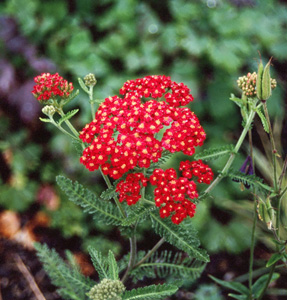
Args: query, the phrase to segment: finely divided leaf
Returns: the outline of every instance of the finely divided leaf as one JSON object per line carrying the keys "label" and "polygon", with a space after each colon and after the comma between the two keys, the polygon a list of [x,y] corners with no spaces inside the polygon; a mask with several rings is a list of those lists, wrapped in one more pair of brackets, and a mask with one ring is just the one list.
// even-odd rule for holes
{"label": "finely divided leaf", "polygon": [[145,220],[146,219],[150,216],[150,212],[151,212],[157,209],[156,208],[155,206],[148,207],[148,208],[141,206],[136,207],[136,206],[134,207],[130,207],[130,212],[128,213],[128,217],[124,219],[121,225],[124,226],[129,226],[133,224],[138,223]]}
{"label": "finely divided leaf", "polygon": [[239,171],[235,172],[231,170],[226,175],[235,180],[241,182],[246,185],[254,186],[261,189],[261,190],[263,189],[266,191],[271,192],[273,191],[272,188],[267,185],[263,183],[263,179],[254,175],[247,175]]}
{"label": "finely divided leaf", "polygon": [[78,266],[75,265],[75,262],[72,262],[72,258],[70,253],[68,253],[68,258],[71,264],[70,265],[64,262],[64,261],[58,254],[54,249],[49,249],[47,245],[38,243],[34,244],[37,251],[37,255],[43,264],[45,270],[51,279],[52,283],[60,288],[56,291],[65,299],[71,299],[76,300],[81,299],[86,300],[90,299],[85,295],[95,284],[95,282],[81,274],[79,270]]}
{"label": "finely divided leaf", "polygon": [[58,125],[60,125],[65,121],[66,121],[73,117],[79,110],[80,109],[76,109],[69,111],[69,112],[58,120]]}
{"label": "finely divided leaf", "polygon": [[269,128],[268,123],[265,117],[265,116],[260,108],[259,108],[257,109],[256,110],[256,111],[258,115],[259,116],[262,123],[263,129],[264,127],[265,132],[269,133]]}
{"label": "finely divided leaf", "polygon": [[79,81],[80,86],[85,92],[89,94],[89,90],[88,89],[81,78],[78,78],[78,83]]}
{"label": "finely divided leaf", "polygon": [[175,294],[178,289],[178,287],[174,285],[168,284],[163,284],[161,285],[152,285],[141,288],[134,289],[130,291],[126,291],[123,296],[123,300],[153,300],[162,299],[167,298],[165,297]]}
{"label": "finely divided leaf", "polygon": [[200,159],[205,160],[209,160],[216,159],[223,156],[228,155],[232,152],[234,148],[233,145],[228,145],[220,147],[207,149],[206,149],[202,151],[202,152],[195,155],[195,159],[197,160]]}
{"label": "finely divided leaf", "polygon": [[170,277],[174,279],[180,279],[187,278],[190,280],[195,280],[200,276],[204,269],[206,265],[204,262],[193,259],[189,257],[184,257],[184,253],[180,252],[165,251],[160,252],[156,252],[147,260],[132,271],[131,275],[138,280],[142,280],[144,277],[155,278],[157,277],[162,278]]}
{"label": "finely divided leaf", "polygon": [[99,276],[100,281],[105,278],[109,278],[108,273],[108,263],[106,259],[102,256],[101,252],[97,251],[95,248],[89,247],[88,250],[91,257],[92,262]]}
{"label": "finely divided leaf", "polygon": [[97,198],[94,193],[87,189],[77,182],[73,182],[69,179],[62,176],[57,176],[56,180],[61,189],[63,190],[71,201],[83,207],[84,211],[95,215],[93,216],[99,218],[107,224],[119,225],[123,221],[118,211],[114,205],[109,202],[105,202]]}
{"label": "finely divided leaf", "polygon": [[195,230],[191,226],[189,223],[190,230],[188,230],[183,226],[174,224],[170,219],[165,219],[161,218],[156,214],[152,213],[150,214],[152,221],[152,225],[154,229],[155,233],[166,239],[166,241],[173,245],[179,249],[186,252],[189,256],[197,258],[197,259],[205,262],[209,262],[209,257],[205,250],[199,248],[200,243],[198,238],[197,238]]}
{"label": "finely divided leaf", "polygon": [[112,251],[110,250],[109,249],[108,260],[108,271],[109,279],[116,280],[120,279],[119,278],[119,269],[116,260]]}

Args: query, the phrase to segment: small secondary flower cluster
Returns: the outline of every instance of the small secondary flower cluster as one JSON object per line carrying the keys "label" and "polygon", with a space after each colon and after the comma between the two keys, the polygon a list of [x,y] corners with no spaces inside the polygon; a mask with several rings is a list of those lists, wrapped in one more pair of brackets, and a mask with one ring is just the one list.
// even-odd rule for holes
{"label": "small secondary flower cluster", "polygon": [[116,191],[120,193],[120,202],[126,200],[128,205],[136,204],[141,197],[140,193],[141,185],[146,186],[148,181],[157,188],[154,189],[154,197],[155,205],[160,208],[160,217],[165,218],[171,216],[172,223],[179,224],[188,216],[193,217],[195,213],[196,205],[190,200],[198,198],[198,194],[195,182],[191,180],[193,176],[199,178],[196,180],[200,183],[204,183],[209,184],[213,178],[213,173],[211,169],[208,165],[203,164],[201,160],[193,161],[194,162],[186,161],[180,163],[180,169],[182,172],[182,177],[177,178],[177,174],[174,168],[170,168],[165,171],[161,169],[155,169],[149,178],[145,178],[142,173],[129,174],[126,179],[118,183]]}
{"label": "small secondary flower cluster", "polygon": [[[187,108],[177,107],[180,105],[185,105],[194,99],[185,85],[172,82],[169,77],[163,76],[148,76],[141,79],[133,80],[126,82],[119,92],[125,96],[122,99],[117,96],[106,98],[99,108],[95,116],[95,119],[82,130],[80,134],[82,141],[90,144],[84,151],[80,160],[91,172],[101,167],[104,174],[116,179],[120,178],[123,174],[137,166],[141,168],[148,168],[151,162],[157,162],[161,155],[164,149],[168,150],[172,153],[182,151],[185,155],[190,155],[194,154],[196,146],[201,146],[206,137],[206,135],[195,114]],[[142,97],[152,97],[157,98],[163,95],[166,89],[171,89],[172,93],[165,93],[166,102],[153,99],[142,101]],[[163,133],[161,140],[157,138],[156,134],[165,127],[170,126]]]}
{"label": "small secondary flower cluster", "polygon": [[68,81],[64,79],[57,73],[52,75],[53,74],[47,73],[42,73],[42,74],[34,78],[34,80],[36,83],[32,92],[32,93],[37,100],[42,101],[46,101],[57,96],[59,96],[62,98],[67,98],[73,90],[74,88],[72,83],[68,83]]}
{"label": "small secondary flower cluster", "polygon": [[[248,74],[238,78],[237,82],[238,86],[243,92],[247,97],[256,97],[256,85],[257,73],[255,72],[251,73],[249,72]],[[271,78],[270,80],[271,86],[272,89],[276,88],[277,84],[276,80]]]}
{"label": "small secondary flower cluster", "polygon": [[101,282],[93,287],[92,288],[87,295],[91,298],[89,299],[98,300],[120,300],[122,299],[121,295],[125,290],[126,289],[123,283],[119,280],[113,280],[105,278],[101,281]]}

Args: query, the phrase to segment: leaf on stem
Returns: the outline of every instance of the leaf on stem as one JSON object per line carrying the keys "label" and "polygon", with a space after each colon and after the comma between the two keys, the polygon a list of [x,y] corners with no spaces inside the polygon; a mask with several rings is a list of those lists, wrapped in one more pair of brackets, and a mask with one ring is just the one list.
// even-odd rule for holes
{"label": "leaf on stem", "polygon": [[270,267],[271,266],[275,263],[277,262],[284,257],[284,254],[282,253],[274,253],[270,258],[266,264],[266,267]]}
{"label": "leaf on stem", "polygon": [[[262,276],[253,284],[252,288],[252,292],[255,298],[258,298],[265,287],[269,277],[269,274],[266,274]],[[280,277],[280,274],[278,273],[274,273],[271,278],[270,283],[276,280]]]}
{"label": "leaf on stem", "polygon": [[114,280],[118,280],[119,278],[119,269],[114,255],[112,251],[110,250],[109,249],[108,260],[108,278]]}
{"label": "leaf on stem", "polygon": [[66,121],[73,117],[79,110],[80,109],[76,109],[69,111],[69,112],[59,119],[57,123],[58,123],[59,127],[64,121]]}
{"label": "leaf on stem", "polygon": [[179,249],[186,252],[189,256],[197,258],[197,259],[205,262],[209,262],[209,257],[205,250],[199,248],[200,243],[197,237],[197,233],[189,223],[189,227],[188,231],[182,224],[178,225],[173,224],[170,219],[162,219],[157,214],[152,213],[150,214],[152,221],[152,225],[154,229],[155,233],[166,239],[166,241],[173,245]]}
{"label": "leaf on stem", "polygon": [[232,282],[221,280],[211,275],[209,275],[210,278],[217,283],[226,288],[229,289],[233,290],[242,294],[246,296],[250,295],[249,294],[249,289],[242,284],[243,283],[237,282]]}
{"label": "leaf on stem", "polygon": [[209,160],[216,159],[223,156],[228,155],[233,152],[234,146],[232,145],[225,145],[225,146],[213,148],[203,150],[202,152],[195,155],[195,159],[197,160],[200,159],[205,160]]}
{"label": "leaf on stem", "polygon": [[123,296],[123,300],[153,300],[162,299],[167,296],[173,295],[178,289],[178,287],[174,285],[170,284],[164,284],[160,285],[152,285],[141,288],[134,289],[130,291],[126,291]]}

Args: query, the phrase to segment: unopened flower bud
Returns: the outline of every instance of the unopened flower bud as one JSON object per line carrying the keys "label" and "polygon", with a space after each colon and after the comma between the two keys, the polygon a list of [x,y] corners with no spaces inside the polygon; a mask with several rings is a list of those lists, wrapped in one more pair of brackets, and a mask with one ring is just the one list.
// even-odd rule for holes
{"label": "unopened flower bud", "polygon": [[97,82],[97,81],[94,74],[91,73],[89,74],[84,77],[84,81],[86,86],[95,86]]}
{"label": "unopened flower bud", "polygon": [[267,198],[266,203],[261,199],[257,205],[257,213],[260,220],[266,223],[268,229],[271,230],[273,225],[274,215],[274,209],[271,205],[270,200],[271,199]]}
{"label": "unopened flower bud", "polygon": [[50,116],[52,117],[56,111],[54,107],[55,106],[49,105],[45,105],[47,106],[43,107],[42,111],[45,115]]}
{"label": "unopened flower bud", "polygon": [[271,79],[270,74],[270,72],[271,58],[266,65],[264,68],[261,59],[258,68],[257,78],[257,82],[256,87],[258,100],[265,101],[271,96],[272,90],[271,86],[273,80],[273,85],[274,87],[274,80]]}
{"label": "unopened flower bud", "polygon": [[120,300],[122,299],[121,294],[125,291],[125,287],[123,283],[121,281],[117,280],[113,280],[105,278],[100,283],[96,285],[89,291],[88,296],[93,300]]}

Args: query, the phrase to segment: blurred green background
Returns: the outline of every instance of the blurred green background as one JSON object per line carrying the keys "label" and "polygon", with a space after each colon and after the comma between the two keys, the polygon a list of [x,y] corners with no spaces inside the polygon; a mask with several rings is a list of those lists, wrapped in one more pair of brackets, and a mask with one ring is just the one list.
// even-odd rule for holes
{"label": "blurred green background", "polygon": [[[64,136],[49,125],[40,123],[40,106],[31,94],[34,77],[43,72],[58,72],[78,88],[77,78],[93,72],[98,81],[95,89],[96,97],[100,99],[116,94],[126,80],[156,74],[171,76],[171,80],[186,83],[195,99],[189,106],[198,116],[207,134],[206,144],[198,152],[210,147],[234,143],[241,132],[241,119],[239,110],[229,99],[231,93],[241,96],[235,82],[239,76],[257,70],[260,54],[265,64],[273,55],[272,77],[277,79],[278,86],[268,104],[272,118],[281,126],[279,138],[286,134],[286,97],[287,7],[284,0],[200,0],[194,1],[174,0],[148,1],[124,0],[45,0],[8,0],[0,2],[0,131],[1,167],[0,208],[13,210],[30,217],[35,210],[42,210],[50,216],[52,227],[58,229],[65,238],[77,236],[84,240],[83,249],[90,243],[101,245],[104,251],[112,247],[116,253],[120,253],[121,247],[117,241],[111,242],[108,237],[112,230],[93,221],[61,194],[55,185],[55,175],[64,174],[89,186],[99,194],[103,188],[103,183],[98,173],[89,174],[80,163],[74,147]],[[194,221],[199,231],[202,244],[211,254],[226,251],[230,253],[239,253],[249,248],[252,202],[247,200],[249,193],[241,192],[238,184],[226,179],[213,193],[211,197],[199,206]],[[89,101],[82,91],[77,100],[72,102],[70,108],[80,108],[80,115],[74,119],[75,127],[80,131],[90,119]],[[235,169],[241,165],[247,154],[243,151],[236,160]],[[224,159],[210,163],[215,172],[224,164]],[[181,158],[177,155],[174,160],[167,163],[172,167]],[[255,138],[258,148],[262,147],[259,137]],[[287,142],[282,142],[286,153]]]}

